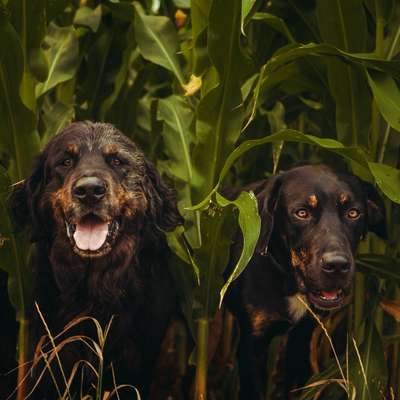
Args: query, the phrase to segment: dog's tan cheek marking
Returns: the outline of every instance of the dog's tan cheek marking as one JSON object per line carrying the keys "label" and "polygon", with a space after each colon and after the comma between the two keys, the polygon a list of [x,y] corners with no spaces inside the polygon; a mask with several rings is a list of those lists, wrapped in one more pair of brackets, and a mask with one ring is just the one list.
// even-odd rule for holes
{"label": "dog's tan cheek marking", "polygon": [[307,202],[309,206],[313,208],[317,208],[318,204],[318,200],[316,195],[315,194],[311,194],[313,195],[310,195]]}
{"label": "dog's tan cheek marking", "polygon": [[144,214],[148,206],[147,201],[143,193],[129,192],[121,187],[117,192],[116,201],[120,210],[122,215],[128,219],[132,219],[137,213]]}
{"label": "dog's tan cheek marking", "polygon": [[69,195],[69,191],[64,187],[51,194],[50,199],[51,206],[53,211],[54,218],[59,221],[59,222],[63,220],[64,216],[63,214],[66,214],[71,207],[71,200]]}
{"label": "dog's tan cheek marking", "polygon": [[299,268],[303,271],[305,270],[308,257],[307,251],[304,249],[300,249],[299,252],[293,249],[290,250],[291,258],[291,263],[294,268]]}
{"label": "dog's tan cheek marking", "polygon": [[341,193],[339,197],[339,201],[342,205],[348,202],[349,200],[349,195],[345,193]]}

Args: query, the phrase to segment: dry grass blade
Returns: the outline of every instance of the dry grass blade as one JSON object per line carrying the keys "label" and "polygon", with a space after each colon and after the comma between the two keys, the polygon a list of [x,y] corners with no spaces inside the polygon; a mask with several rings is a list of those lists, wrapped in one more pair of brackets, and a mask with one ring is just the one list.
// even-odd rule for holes
{"label": "dry grass blade", "polygon": [[308,304],[308,303],[304,301],[301,297],[302,296],[296,296],[298,300],[302,303],[312,316],[317,322],[320,326],[326,336],[331,348],[334,355],[334,357],[342,378],[341,382],[346,382],[345,390],[349,398],[350,398],[350,394],[349,383],[346,379],[345,375],[340,362],[339,358],[337,354],[331,338],[325,326],[318,316],[314,312]]}
{"label": "dry grass blade", "polygon": [[368,381],[367,378],[364,366],[362,361],[361,356],[359,352],[357,344],[354,338],[354,336],[352,339],[353,343],[356,353],[360,366],[365,384],[367,388],[367,391],[369,391]]}
{"label": "dry grass blade", "polygon": [[[71,371],[68,382],[69,388],[71,384],[72,385],[74,379],[77,372],[78,372],[79,368],[82,365],[86,365],[97,377],[98,375],[96,370],[91,363],[85,360],[79,360],[79,361],[75,363]],[[67,399],[67,397],[65,397],[68,393],[64,392],[62,399]],[[81,369],[82,375],[82,380],[83,378],[83,374],[84,370],[83,368]],[[83,397],[82,391],[81,390],[81,400]],[[81,387],[82,389],[82,384]]]}
{"label": "dry grass blade", "polygon": [[[69,400],[73,398],[70,393],[70,389],[76,377],[78,371],[81,370],[81,391],[80,396],[81,400],[86,398],[92,400],[92,396],[83,392],[84,372],[85,366],[89,369],[97,380],[97,384],[93,388],[96,392],[96,399],[110,398],[115,392],[118,397],[118,389],[129,387],[134,389],[138,395],[137,390],[129,385],[116,386],[114,376],[114,390],[111,392],[102,393],[102,384],[104,364],[104,360],[103,353],[106,340],[111,328],[113,316],[103,330],[96,318],[86,316],[75,319],[68,323],[60,333],[55,336],[53,336],[38,305],[35,303],[37,311],[47,334],[42,336],[36,348],[35,357],[29,372],[24,378],[20,385],[27,379],[29,375],[39,362],[43,361],[45,365],[36,380],[35,384],[27,396],[29,398],[36,389],[43,378],[47,370],[53,382],[60,400]],[[83,359],[76,362],[73,366],[67,378],[61,362],[60,353],[66,345],[78,342],[83,343],[86,348],[96,356],[99,361],[98,370],[88,361]],[[96,340],[88,336],[82,335],[75,335],[63,338],[70,330],[85,321],[91,321],[96,329],[97,336]],[[52,367],[55,361],[61,374],[65,389],[61,390]]]}
{"label": "dry grass blade", "polygon": [[[42,314],[39,305],[35,301],[35,306],[38,313],[47,333],[47,334],[51,341],[52,345],[55,350],[56,347],[54,338],[52,335],[43,315]],[[55,352],[58,365],[60,369],[61,374],[64,381],[64,383],[67,387],[67,380],[62,366],[61,361],[58,355],[58,352]],[[72,398],[70,394],[71,393],[68,393],[70,397],[71,398]]]}

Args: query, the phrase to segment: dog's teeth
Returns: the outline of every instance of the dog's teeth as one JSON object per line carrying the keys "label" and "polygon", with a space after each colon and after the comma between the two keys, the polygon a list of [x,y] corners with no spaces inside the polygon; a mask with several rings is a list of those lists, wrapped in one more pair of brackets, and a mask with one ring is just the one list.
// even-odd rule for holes
{"label": "dog's teeth", "polygon": [[65,221],[66,230],[68,238],[72,237],[71,236],[70,228],[68,223],[69,222]]}

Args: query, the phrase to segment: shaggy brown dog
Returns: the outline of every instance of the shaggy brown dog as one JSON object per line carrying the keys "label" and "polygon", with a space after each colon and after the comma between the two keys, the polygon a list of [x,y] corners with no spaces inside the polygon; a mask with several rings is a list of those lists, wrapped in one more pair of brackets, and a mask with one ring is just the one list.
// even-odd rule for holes
{"label": "shaggy brown dog", "polygon": [[[33,173],[13,194],[12,206],[15,219],[20,226],[30,225],[33,241],[37,243],[37,255],[34,265],[34,297],[53,334],[59,333],[71,320],[84,316],[95,317],[103,327],[113,318],[104,353],[106,367],[113,363],[117,384],[130,384],[138,387],[143,399],[147,396],[154,363],[171,314],[177,305],[167,263],[167,250],[163,231],[173,230],[181,221],[173,192],[165,186],[155,168],[135,145],[112,125],[100,123],[78,122],[70,125],[50,141],[39,157]],[[68,377],[76,361],[86,360],[98,369],[98,359],[86,345],[75,342],[64,347],[61,353],[61,361]],[[78,335],[86,335],[96,340],[97,334],[92,322],[87,321],[78,325],[72,332]],[[90,368],[84,367],[84,391],[91,393],[98,380]],[[57,397],[52,384],[47,383],[35,391],[37,398],[53,399]],[[44,332],[43,325],[32,312],[35,345]],[[54,375],[62,382],[57,364],[53,361]],[[82,390],[80,382],[70,390]],[[39,364],[36,368],[38,375],[43,364]],[[130,398],[135,395],[130,391]]]}
{"label": "shaggy brown dog", "polygon": [[[384,238],[386,234],[385,212],[384,203],[373,185],[362,181],[352,174],[336,172],[324,165],[309,165],[294,168],[269,179],[249,185],[245,190],[252,190],[257,197],[262,223],[258,246],[247,268],[231,286],[225,302],[239,320],[240,330],[239,363],[241,399],[259,400],[264,398],[267,361],[266,348],[274,335],[291,329],[303,319],[307,312],[304,302],[319,312],[341,307],[350,290],[355,268],[354,256],[359,242],[368,230]],[[227,276],[241,247],[241,240],[234,244],[231,266],[227,272]],[[307,360],[308,350],[307,343],[301,356],[291,355],[291,360]],[[301,354],[301,344],[297,340],[292,349],[294,353]],[[307,365],[301,365],[296,373],[307,371]],[[287,369],[294,368],[293,363],[286,365]],[[285,389],[291,389],[288,382]]]}

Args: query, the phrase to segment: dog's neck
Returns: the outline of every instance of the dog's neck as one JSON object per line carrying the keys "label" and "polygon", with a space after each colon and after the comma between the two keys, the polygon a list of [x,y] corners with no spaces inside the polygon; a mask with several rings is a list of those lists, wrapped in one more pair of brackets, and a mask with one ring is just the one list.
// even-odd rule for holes
{"label": "dog's neck", "polygon": [[48,263],[49,269],[48,273],[54,279],[56,298],[50,301],[57,301],[64,305],[68,304],[72,315],[67,318],[90,314],[91,316],[110,318],[109,314],[118,313],[128,302],[132,303],[132,297],[138,297],[143,285],[142,274],[146,266],[141,266],[140,259],[141,245],[134,235],[129,235],[117,245],[115,249],[108,255],[97,258],[83,258],[73,252],[70,244],[61,238],[54,240],[51,244],[47,244],[49,251]]}

